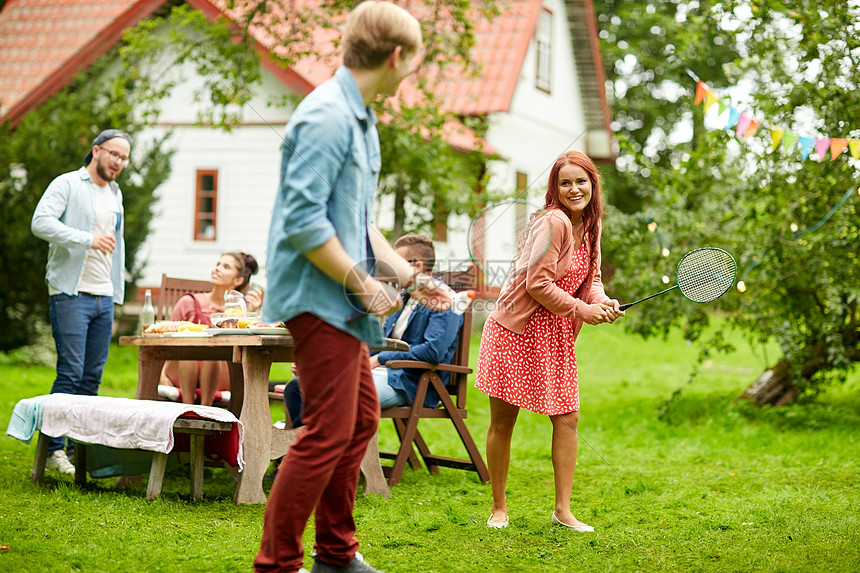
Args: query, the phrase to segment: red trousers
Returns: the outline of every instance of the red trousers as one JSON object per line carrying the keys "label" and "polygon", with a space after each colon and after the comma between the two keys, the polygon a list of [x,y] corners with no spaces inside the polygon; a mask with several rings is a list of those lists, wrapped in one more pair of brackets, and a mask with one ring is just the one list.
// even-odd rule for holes
{"label": "red trousers", "polygon": [[256,571],[294,573],[303,565],[302,535],[311,513],[315,511],[316,553],[327,563],[341,567],[351,562],[358,547],[353,511],[361,463],[369,440],[374,436],[379,420],[379,404],[369,364],[367,344],[305,312],[286,323],[295,341],[295,360],[299,369],[304,408],[302,417],[304,425],[279,468],[266,506],[261,546],[254,563]]}

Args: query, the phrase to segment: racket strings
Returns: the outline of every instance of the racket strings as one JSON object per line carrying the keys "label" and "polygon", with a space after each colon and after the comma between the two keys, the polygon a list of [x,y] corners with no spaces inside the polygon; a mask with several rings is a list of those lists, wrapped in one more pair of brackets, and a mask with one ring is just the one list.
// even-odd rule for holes
{"label": "racket strings", "polygon": [[677,273],[678,285],[683,295],[694,302],[702,303],[711,302],[724,294],[733,285],[736,274],[736,264],[733,258],[724,251],[709,248],[689,252],[679,264]]}

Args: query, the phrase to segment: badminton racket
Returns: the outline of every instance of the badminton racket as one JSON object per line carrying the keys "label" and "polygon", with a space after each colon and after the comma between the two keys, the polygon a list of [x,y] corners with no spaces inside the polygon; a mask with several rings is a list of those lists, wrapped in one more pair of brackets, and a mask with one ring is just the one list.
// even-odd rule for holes
{"label": "badminton racket", "polygon": [[712,302],[727,292],[734,283],[737,271],[737,264],[732,255],[722,249],[711,247],[692,250],[683,256],[677,267],[677,284],[669,288],[631,303],[621,305],[620,310],[624,310],[644,301],[677,289],[688,299],[694,302],[703,303]]}

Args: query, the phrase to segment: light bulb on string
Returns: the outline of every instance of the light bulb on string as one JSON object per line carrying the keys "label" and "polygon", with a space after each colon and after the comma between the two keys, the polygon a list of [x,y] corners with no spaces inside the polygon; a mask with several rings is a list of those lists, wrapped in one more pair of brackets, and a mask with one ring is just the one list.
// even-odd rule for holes
{"label": "light bulb on string", "polygon": [[797,224],[793,222],[790,225],[790,229],[792,233],[796,233],[797,232],[799,228]]}
{"label": "light bulb on string", "polygon": [[742,293],[744,293],[745,292],[747,288],[744,281],[738,281],[737,286],[737,290]]}
{"label": "light bulb on string", "polygon": [[663,257],[667,257],[670,255],[670,251],[669,249],[664,247],[661,252]]}
{"label": "light bulb on string", "polygon": [[670,282],[670,278],[668,276],[664,275],[662,278],[662,282],[665,284],[667,284]]}
{"label": "light bulb on string", "polygon": [[647,226],[649,231],[652,232],[652,233],[656,231],[657,227],[657,223],[653,221],[650,221]]}

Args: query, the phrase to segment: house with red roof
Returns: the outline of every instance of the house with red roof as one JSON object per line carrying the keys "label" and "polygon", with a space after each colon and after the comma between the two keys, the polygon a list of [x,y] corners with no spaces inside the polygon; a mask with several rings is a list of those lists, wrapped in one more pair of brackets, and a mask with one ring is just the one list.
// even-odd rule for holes
{"label": "house with red roof", "polygon": [[[459,114],[486,117],[488,128],[481,145],[501,159],[488,160],[489,188],[520,193],[538,206],[542,203],[548,171],[556,157],[568,149],[582,150],[600,162],[614,159],[609,114],[592,0],[509,0],[499,3],[502,14],[477,26],[472,58],[482,66],[479,75],[441,83],[437,93],[444,107]],[[290,95],[304,95],[332,75],[336,62],[326,58],[307,58],[285,70],[264,55],[275,48],[262,32],[253,35],[262,54],[262,84],[243,108],[240,124],[229,132],[197,124],[192,92],[197,80],[189,70],[169,70],[185,79],[160,105],[159,121],[144,133],[133,134],[138,141],[171,132],[168,143],[174,150],[170,177],[157,191],[156,215],[142,253],[146,265],[141,286],[158,286],[162,273],[185,278],[206,278],[221,252],[240,250],[254,254],[264,264],[269,221],[279,177],[281,133],[292,108],[269,104]],[[0,14],[0,121],[16,122],[60,91],[75,75],[120,43],[124,31],[169,4],[164,0],[8,0]],[[439,244],[440,259],[455,259],[466,257],[465,236],[468,219],[451,217],[447,239]],[[218,0],[185,0],[211,20],[220,15],[229,15]],[[458,149],[470,149],[476,140],[464,129],[449,133],[449,144]],[[381,200],[374,215],[381,229],[392,226],[391,203]]]}

